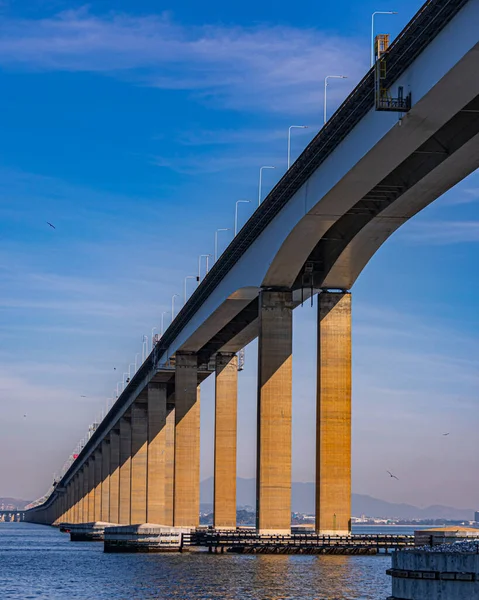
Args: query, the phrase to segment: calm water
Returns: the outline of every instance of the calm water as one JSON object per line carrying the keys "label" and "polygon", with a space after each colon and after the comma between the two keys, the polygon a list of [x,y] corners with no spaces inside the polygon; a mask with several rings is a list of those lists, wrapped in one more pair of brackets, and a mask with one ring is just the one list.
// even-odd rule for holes
{"label": "calm water", "polygon": [[302,600],[383,600],[390,594],[390,579],[384,574],[390,563],[390,558],[385,556],[356,557],[326,556],[258,556],[212,555],[202,553],[150,555],[104,554],[102,543],[71,543],[68,536],[53,528],[25,523],[0,523],[0,600],[58,599],[105,600],[215,599]]}

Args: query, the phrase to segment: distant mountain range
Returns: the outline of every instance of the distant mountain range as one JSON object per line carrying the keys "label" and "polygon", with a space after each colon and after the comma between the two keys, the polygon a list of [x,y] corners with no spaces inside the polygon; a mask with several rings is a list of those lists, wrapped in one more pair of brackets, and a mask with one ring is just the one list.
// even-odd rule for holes
{"label": "distant mountain range", "polygon": [[0,510],[2,505],[6,507],[9,506],[13,506],[15,509],[22,510],[32,501],[27,501],[19,499],[7,497],[0,497]]}
{"label": "distant mountain range", "polygon": [[[366,495],[352,493],[352,515],[357,517],[364,515],[371,517],[395,519],[434,519],[457,520],[472,520],[474,516],[474,509],[461,509],[439,505],[434,505],[424,508],[402,503],[398,504],[385,501]],[[292,482],[292,511],[307,514],[314,514],[314,500],[315,492],[313,483],[306,483]],[[237,483],[237,506],[255,506],[255,479],[248,479],[238,478]],[[212,505],[213,499],[213,478],[208,478],[201,483],[201,501],[205,508]]]}

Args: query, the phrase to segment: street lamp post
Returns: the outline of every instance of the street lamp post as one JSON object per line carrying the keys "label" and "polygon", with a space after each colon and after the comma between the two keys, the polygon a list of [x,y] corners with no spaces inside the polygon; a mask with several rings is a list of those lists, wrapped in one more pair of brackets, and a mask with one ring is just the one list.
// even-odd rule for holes
{"label": "street lamp post", "polygon": [[263,166],[260,168],[259,179],[259,183],[258,202],[258,206],[260,205],[262,198],[262,173],[264,169],[274,169],[277,167],[273,166]]}
{"label": "street lamp post", "polygon": [[142,344],[142,361],[143,363],[146,359],[148,355],[148,337],[147,335],[143,335]]}
{"label": "street lamp post", "polygon": [[184,280],[184,304],[186,304],[187,298],[187,280],[190,279],[196,279],[196,276],[186,276]]}
{"label": "street lamp post", "polygon": [[172,310],[171,308],[172,321],[172,323],[175,317],[174,309],[175,307],[175,298],[178,298],[179,296],[178,294],[174,294],[172,297]]}
{"label": "street lamp post", "polygon": [[291,160],[290,161],[291,151],[291,130],[296,128],[299,129],[305,129],[309,127],[307,126],[302,125],[304,126],[290,126],[288,132],[288,154],[287,156],[288,160],[287,165],[288,163],[288,169],[290,168]]}
{"label": "street lamp post", "polygon": [[207,274],[209,269],[209,258],[212,256],[209,254],[203,254],[199,256],[198,263],[198,274],[197,278],[198,286],[201,280],[201,259],[204,258],[206,259],[206,270],[205,274]]}
{"label": "street lamp post", "polygon": [[215,242],[214,259],[215,263],[216,263],[218,256],[218,232],[227,231],[231,230],[229,229],[231,228],[220,228],[215,231]]}
{"label": "street lamp post", "polygon": [[374,40],[374,18],[376,14],[390,15],[399,14],[395,11],[376,11],[372,13],[371,22],[371,68],[374,64],[375,55]]}
{"label": "street lamp post", "polygon": [[151,331],[151,346],[153,351],[154,341],[154,332],[155,332],[157,328],[155,327],[153,327]]}
{"label": "street lamp post", "polygon": [[161,313],[161,336],[163,336],[164,330],[164,315],[170,314],[166,311]]}
{"label": "street lamp post", "polygon": [[325,125],[327,121],[327,94],[328,80],[332,78],[342,79],[346,79],[348,77],[346,76],[341,75],[341,76],[337,75],[333,75],[333,76],[329,75],[331,76],[326,76],[324,80],[324,113],[323,117],[324,123]]}
{"label": "street lamp post", "polygon": [[234,233],[235,237],[237,235],[237,231],[238,211],[238,204],[243,203],[250,203],[250,201],[248,200],[238,200],[237,202],[236,200],[235,212],[235,216]]}

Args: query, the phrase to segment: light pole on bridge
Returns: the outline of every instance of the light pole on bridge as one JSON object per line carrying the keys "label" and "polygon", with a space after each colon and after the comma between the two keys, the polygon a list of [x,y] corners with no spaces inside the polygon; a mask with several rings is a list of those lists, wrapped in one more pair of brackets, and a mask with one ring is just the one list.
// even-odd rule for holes
{"label": "light pole on bridge", "polygon": [[259,178],[259,182],[258,201],[258,207],[261,203],[262,197],[262,173],[264,169],[274,169],[277,167],[273,166],[262,166],[261,168],[260,166]]}
{"label": "light pole on bridge", "polygon": [[164,316],[170,313],[166,311],[163,311],[161,315],[161,326],[160,333],[161,337],[163,336],[164,332]]}
{"label": "light pole on bridge", "polygon": [[333,78],[336,79],[346,79],[347,77],[348,76],[340,75],[330,75],[325,77],[324,82],[324,109],[323,120],[325,125],[327,121],[327,94],[328,80]]}
{"label": "light pole on bridge", "polygon": [[198,274],[197,278],[198,286],[201,280],[201,259],[204,258],[206,259],[205,263],[206,263],[205,275],[208,273],[209,269],[209,259],[211,256],[211,254],[203,254],[199,256],[198,261]]}
{"label": "light pole on bridge", "polygon": [[375,60],[374,34],[374,19],[375,15],[381,14],[382,15],[392,15],[399,14],[395,11],[376,11],[372,13],[371,22],[371,62],[370,66],[373,67]]}
{"label": "light pole on bridge", "polygon": [[248,200],[238,200],[237,202],[236,200],[235,213],[234,233],[234,237],[235,236],[237,235],[237,231],[238,211],[238,205],[241,203],[250,203],[250,201]]}
{"label": "light pole on bridge", "polygon": [[186,304],[187,298],[187,280],[190,279],[196,279],[196,276],[186,276],[184,280],[184,305]]}
{"label": "light pole on bridge", "polygon": [[175,311],[174,313],[175,303],[175,298],[179,298],[179,296],[178,294],[174,294],[172,297],[172,301],[171,318],[172,316],[171,322],[173,322],[175,317]]}
{"label": "light pole on bridge", "polygon": [[218,256],[218,232],[227,231],[231,230],[229,229],[231,228],[220,228],[215,231],[215,242],[214,259],[215,263],[216,263]]}
{"label": "light pole on bridge", "polygon": [[309,127],[307,126],[301,125],[303,126],[290,126],[288,130],[288,148],[287,161],[288,169],[290,168],[291,162],[291,130],[294,129],[305,129]]}

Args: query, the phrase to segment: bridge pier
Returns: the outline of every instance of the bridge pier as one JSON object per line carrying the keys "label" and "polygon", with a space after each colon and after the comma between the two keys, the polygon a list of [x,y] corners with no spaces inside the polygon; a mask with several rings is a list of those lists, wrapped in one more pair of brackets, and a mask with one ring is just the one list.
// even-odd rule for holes
{"label": "bridge pier", "polygon": [[89,481],[88,502],[88,513],[90,521],[95,521],[95,474],[96,470],[95,463],[95,453],[93,453],[89,460],[89,466],[88,477]]}
{"label": "bridge pier", "polygon": [[95,475],[94,504],[94,521],[101,521],[101,512],[102,490],[102,451],[101,447],[96,450],[94,454],[95,460]]}
{"label": "bridge pier", "polygon": [[174,472],[174,526],[185,527],[196,527],[199,523],[200,476],[200,395],[198,381],[197,354],[177,353],[175,371],[175,449]]}
{"label": "bridge pier", "polygon": [[350,516],[351,512],[351,293],[322,292],[318,297],[317,408],[316,445],[317,450],[316,463],[316,519],[315,528],[317,533],[327,535],[348,535],[351,530]]}
{"label": "bridge pier", "polygon": [[110,441],[110,462],[109,471],[110,475],[109,480],[109,522],[115,523],[119,523],[119,489],[120,467],[120,432],[119,428],[111,430],[109,437]]}
{"label": "bridge pier", "polygon": [[79,505],[80,501],[79,484],[79,473],[76,473],[72,479],[74,492],[73,503],[74,501],[72,518],[74,523],[79,523]]}
{"label": "bridge pier", "polygon": [[100,520],[104,522],[109,522],[110,517],[109,514],[110,504],[109,500],[110,496],[110,440],[108,436],[102,443],[102,477],[101,492],[102,496],[101,505],[101,515]]}
{"label": "bridge pier", "polygon": [[292,316],[293,304],[291,291],[276,291],[262,290],[259,297],[258,383],[257,477],[257,529],[260,534],[282,533],[289,534],[291,530],[291,447],[292,431],[291,427],[292,415]]}
{"label": "bridge pier", "polygon": [[237,398],[238,360],[236,354],[231,353],[225,354],[218,353],[216,357],[215,402],[214,464],[214,494],[213,521],[215,529],[234,529],[236,525],[236,487],[237,421]]}
{"label": "bridge pier", "polygon": [[165,514],[165,489],[166,485],[165,474],[165,465],[167,394],[166,384],[158,383],[149,383],[147,390],[148,411],[147,409],[148,429],[147,498],[145,522],[164,524]]}
{"label": "bridge pier", "polygon": [[173,385],[167,385],[166,415],[165,436],[165,469],[164,492],[165,496],[163,525],[173,526],[174,522],[174,486],[175,464],[175,439],[176,425],[175,389]]}
{"label": "bridge pier", "polygon": [[131,492],[130,504],[131,508],[129,524],[141,524],[147,522],[147,468],[148,446],[148,420],[146,399],[140,396],[133,404],[131,408]]}
{"label": "bridge pier", "polygon": [[68,521],[67,520],[69,519],[70,515],[71,495],[71,486],[67,485],[66,488],[65,499],[64,514],[62,520]]}
{"label": "bridge pier", "polygon": [[126,525],[130,524],[131,505],[131,417],[125,414],[120,421],[120,455],[119,478],[119,523]]}
{"label": "bridge pier", "polygon": [[78,500],[77,505],[77,518],[76,522],[80,524],[83,520],[83,469],[79,469],[77,477],[77,496]]}
{"label": "bridge pier", "polygon": [[89,486],[89,469],[90,469],[88,461],[86,461],[83,470],[83,522],[89,522],[89,500],[88,496]]}

